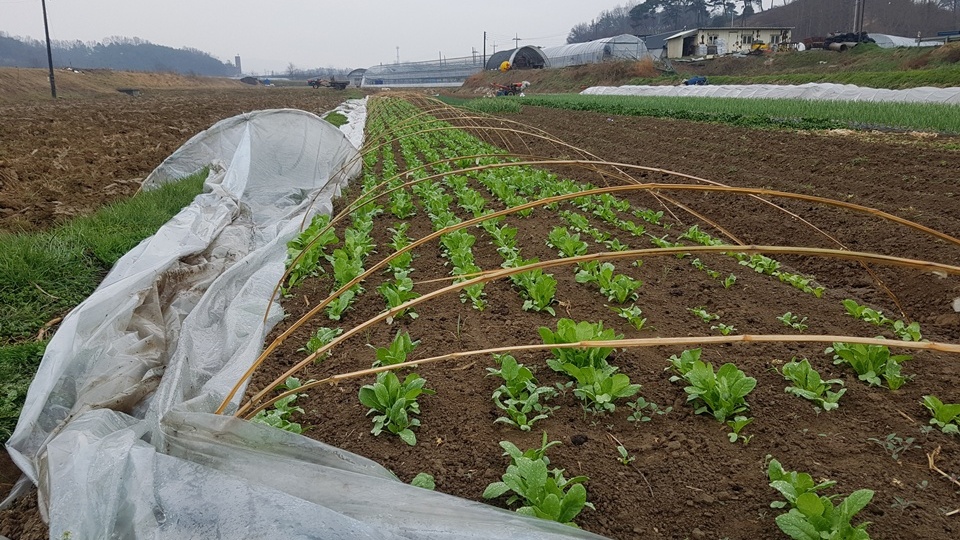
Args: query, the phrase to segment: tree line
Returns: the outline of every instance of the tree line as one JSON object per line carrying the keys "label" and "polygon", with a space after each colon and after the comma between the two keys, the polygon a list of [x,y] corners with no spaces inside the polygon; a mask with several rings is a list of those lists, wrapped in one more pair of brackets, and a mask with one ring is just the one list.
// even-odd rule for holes
{"label": "tree line", "polygon": [[[234,76],[239,74],[232,63],[220,61],[208,53],[193,48],[175,48],[159,45],[137,38],[112,37],[99,42],[85,43],[78,41],[51,40],[54,66],[58,68],[93,69],[108,69],[128,71],[171,72],[189,75],[214,76]],[[16,38],[0,32],[0,66],[34,68],[47,67],[46,42],[27,38]]]}
{"label": "tree line", "polygon": [[[848,32],[853,30],[853,18],[857,0],[775,0],[772,8],[764,11],[761,0],[641,0],[601,11],[597,18],[572,26],[567,38],[567,43],[579,43],[626,33],[643,36],[699,27],[759,26],[785,26],[794,28],[793,35],[798,39],[814,36],[823,36],[833,32]],[[960,0],[887,0],[865,2],[864,31],[913,37],[919,32],[925,36],[948,30],[960,30],[958,15]]]}

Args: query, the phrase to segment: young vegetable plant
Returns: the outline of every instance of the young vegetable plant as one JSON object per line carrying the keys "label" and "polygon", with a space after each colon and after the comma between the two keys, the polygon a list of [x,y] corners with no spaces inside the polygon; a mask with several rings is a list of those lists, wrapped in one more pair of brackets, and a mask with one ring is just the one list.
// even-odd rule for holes
{"label": "young vegetable plant", "polygon": [[[264,424],[280,429],[294,433],[300,434],[303,430],[300,424],[290,421],[290,417],[295,413],[303,414],[304,410],[300,407],[293,404],[300,397],[305,397],[307,394],[292,394],[277,401],[274,405],[272,409],[263,410],[257,413],[251,421]],[[287,377],[285,383],[276,388],[282,391],[293,390],[301,386],[300,380],[294,377]]]}
{"label": "young vegetable plant", "polygon": [[695,402],[701,405],[696,409],[695,414],[711,413],[717,421],[723,422],[737,414],[748,410],[748,405],[744,398],[756,387],[757,382],[755,378],[748,377],[732,363],[725,364],[715,373],[712,365],[696,359],[682,377],[688,384],[684,389],[688,396],[687,402]]}
{"label": "young vegetable plant", "polygon": [[718,315],[709,313],[704,307],[700,306],[693,308],[688,308],[688,310],[700,319],[705,323],[711,323],[712,321],[719,320],[720,316]]}
{"label": "young vegetable plant", "polygon": [[572,257],[586,254],[588,246],[587,243],[581,240],[579,234],[571,234],[566,227],[556,227],[548,234],[547,245],[558,250],[561,257]]}
{"label": "young vegetable plant", "polygon": [[384,429],[398,436],[410,446],[416,445],[416,437],[411,428],[419,426],[421,421],[410,416],[421,413],[417,399],[421,394],[435,394],[433,390],[425,388],[426,380],[415,373],[408,374],[402,383],[393,371],[379,373],[375,384],[363,386],[359,392],[359,401],[370,409],[367,414],[379,413],[373,417],[374,426],[371,432],[377,437]]}
{"label": "young vegetable plant", "polygon": [[770,486],[782,494],[786,501],[774,501],[769,505],[773,508],[780,509],[788,506],[792,508],[796,507],[796,501],[799,496],[809,493],[814,493],[834,486],[837,482],[827,480],[815,485],[811,474],[794,471],[786,472],[779,461],[771,458],[767,472]]}
{"label": "young vegetable plant", "polygon": [[577,381],[577,387],[573,394],[583,401],[587,408],[595,412],[612,412],[616,409],[615,400],[633,396],[642,388],[639,384],[631,384],[628,375],[616,373],[618,368],[608,365],[600,367],[587,366],[580,368],[570,364],[564,364],[563,367],[565,372]]}
{"label": "young vegetable plant", "polygon": [[626,448],[622,445],[618,445],[617,449],[619,456],[619,462],[623,465],[628,465],[632,462],[635,461],[636,457],[630,455]]}
{"label": "young vegetable plant", "polygon": [[802,320],[799,315],[796,315],[790,312],[787,312],[776,318],[786,326],[794,329],[800,332],[802,332],[808,328],[808,324],[805,324],[808,318],[803,316]]}
{"label": "young vegetable plant", "polygon": [[711,330],[718,330],[721,335],[727,336],[736,331],[735,326],[722,323],[718,323],[717,325],[711,326]]}
{"label": "young vegetable plant", "polygon": [[387,347],[379,347],[375,349],[376,360],[373,363],[373,367],[393,365],[406,362],[407,357],[416,347],[420,342],[419,340],[413,341],[408,332],[398,331],[393,340]]}
{"label": "young vegetable plant", "polygon": [[843,385],[843,381],[839,379],[823,380],[817,371],[813,369],[807,359],[803,359],[799,363],[795,358],[790,362],[784,365],[782,371],[783,377],[794,384],[786,387],[785,391],[805,399],[812,401],[824,411],[829,411],[837,408],[839,399],[845,392],[847,388],[841,388],[838,393],[831,391],[831,386],[835,384]]}
{"label": "young vegetable plant", "polygon": [[288,267],[300,255],[300,259],[291,268],[288,280],[283,292],[287,294],[291,288],[295,287],[308,277],[318,275],[322,270],[319,263],[325,256],[324,249],[329,245],[335,244],[339,241],[332,227],[320,233],[330,223],[330,216],[318,214],[311,220],[311,224],[302,232],[287,244],[287,263]]}
{"label": "young vegetable plant", "polygon": [[[383,296],[386,301],[387,310],[395,308],[410,300],[417,298],[421,295],[413,291],[413,280],[409,277],[407,271],[399,271],[394,274],[394,280],[391,282],[385,282],[378,287],[378,292]],[[405,315],[415,320],[419,315],[412,309],[403,309],[387,320],[388,325],[394,320],[401,318]]]}
{"label": "young vegetable plant", "polygon": [[637,425],[642,422],[649,422],[653,418],[649,415],[655,414],[660,415],[664,415],[672,412],[673,408],[669,407],[662,409],[656,403],[646,401],[644,397],[640,397],[635,401],[627,404],[633,412],[627,417],[628,421],[637,423]]}
{"label": "young vegetable plant", "polygon": [[[562,318],[557,323],[556,333],[546,327],[540,327],[539,332],[545,344],[556,344],[575,343],[583,341],[607,341],[621,339],[623,335],[619,335],[612,329],[604,329],[602,322],[592,323],[586,321],[576,322],[570,319]],[[566,348],[551,349],[554,358],[547,361],[548,365],[556,371],[563,372],[563,364],[570,364],[577,367],[584,367],[588,366],[599,367],[607,365],[606,360],[614,348],[590,348],[584,349]]]}
{"label": "young vegetable plant", "polygon": [[725,289],[729,289],[736,283],[737,279],[736,275],[730,273],[722,282],[722,284]]}
{"label": "young vegetable plant", "polygon": [[488,368],[489,375],[495,375],[504,379],[505,383],[494,391],[492,398],[497,407],[505,413],[507,417],[498,417],[494,422],[501,422],[518,428],[524,431],[530,431],[535,422],[547,418],[558,407],[549,407],[541,403],[541,399],[545,401],[557,395],[555,389],[548,387],[539,387],[531,371],[523,365],[518,363],[511,354],[495,355],[495,358],[500,365],[500,369]]}
{"label": "young vegetable plant", "polygon": [[922,404],[929,410],[932,416],[929,424],[938,426],[943,433],[952,434],[960,434],[960,404],[946,404],[941,401],[935,395],[925,395]]}
{"label": "young vegetable plant", "polygon": [[775,508],[784,508],[789,504],[790,508],[788,512],[774,518],[781,531],[794,540],[870,540],[866,528],[870,523],[865,523],[855,526],[850,523],[855,515],[871,501],[875,492],[868,489],[857,490],[835,507],[833,501],[837,496],[820,496],[815,492],[832,486],[836,483],[829,480],[815,485],[809,473],[785,472],[779,462],[772,460],[768,468],[769,484],[786,498],[788,502],[776,501],[770,505]]}
{"label": "young vegetable plant", "polygon": [[521,452],[508,442],[510,449],[502,441],[500,445],[507,450],[512,462],[508,467],[501,481],[489,484],[483,494],[483,498],[492,499],[510,493],[506,502],[509,507],[519,502],[522,506],[515,511],[521,514],[554,521],[576,527],[573,521],[585,506],[594,509],[592,504],[586,501],[587,493],[584,484],[589,478],[582,476],[566,479],[562,469],[547,470],[549,462],[542,454],[549,445],[544,445],[540,451],[540,458],[529,456]]}
{"label": "young vegetable plant", "polygon": [[913,357],[906,355],[891,355],[888,347],[877,345],[849,344],[845,343],[833,343],[833,346],[825,350],[826,354],[834,354],[834,364],[848,364],[859,374],[859,379],[873,386],[880,386],[884,381],[891,390],[898,390],[907,380],[901,373],[901,363]]}
{"label": "young vegetable plant", "polygon": [[642,330],[648,318],[643,317],[641,308],[635,305],[631,305],[630,307],[621,307],[607,306],[622,318],[626,319],[628,322],[638,330]]}
{"label": "young vegetable plant", "polygon": [[609,301],[615,301],[622,304],[629,300],[637,300],[638,296],[636,291],[643,285],[642,281],[633,279],[623,274],[614,274],[615,267],[612,263],[606,262],[592,261],[580,264],[580,269],[576,274],[575,278],[578,283],[595,283],[599,286],[601,294],[606,295]]}
{"label": "young vegetable plant", "polygon": [[726,424],[733,430],[728,434],[728,438],[731,443],[735,443],[739,440],[746,446],[754,436],[752,435],[747,436],[739,434],[745,426],[751,423],[755,419],[737,415],[733,420],[726,421]]}

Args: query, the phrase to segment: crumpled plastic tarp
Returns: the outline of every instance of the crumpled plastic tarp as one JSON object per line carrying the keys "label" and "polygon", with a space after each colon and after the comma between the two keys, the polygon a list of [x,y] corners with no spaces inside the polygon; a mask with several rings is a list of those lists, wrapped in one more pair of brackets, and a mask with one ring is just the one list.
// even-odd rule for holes
{"label": "crumpled plastic tarp", "polygon": [[272,306],[270,320],[262,321],[273,290],[284,269],[287,242],[315,212],[331,213],[331,200],[361,168],[357,153],[365,115],[365,100],[351,100],[341,108],[351,122],[344,129],[356,142],[352,145],[342,132],[313,114],[295,110],[259,111],[224,120],[187,142],[144,181],[145,188],[211,167],[204,194],[119,261],[96,291],[68,315],[49,344],[7,451],[38,490],[40,505],[50,524],[50,538],[339,538],[362,539],[431,538],[600,538],[579,530],[401,483],[391,472],[371,460],[293,433],[212,413],[233,384],[260,353],[268,331],[283,316],[279,305]]}
{"label": "crumpled plastic tarp", "polygon": [[585,89],[580,94],[599,95],[674,96],[773,99],[794,99],[848,101],[897,102],[960,104],[960,87],[937,88],[933,87],[922,87],[899,90],[879,89],[846,84],[824,83],[807,83],[799,85],[770,85],[766,84],[746,85],[665,86],[626,85],[622,86],[596,86]]}

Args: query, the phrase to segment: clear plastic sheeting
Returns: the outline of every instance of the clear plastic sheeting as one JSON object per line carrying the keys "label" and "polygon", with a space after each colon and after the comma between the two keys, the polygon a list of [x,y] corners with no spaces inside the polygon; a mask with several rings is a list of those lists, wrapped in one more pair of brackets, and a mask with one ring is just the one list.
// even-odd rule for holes
{"label": "clear plastic sheeting", "polygon": [[483,60],[480,54],[468,57],[449,58],[440,58],[436,60],[417,62],[404,62],[371,66],[364,72],[361,87],[369,89],[383,88],[440,87],[460,87],[468,77],[483,70]]}
{"label": "clear plastic sheeting", "polygon": [[[583,531],[404,484],[376,462],[298,435],[213,413],[230,388],[261,352],[266,335],[283,315],[279,305],[272,305],[270,319],[263,321],[273,290],[283,273],[287,243],[316,212],[331,213],[332,200],[361,167],[357,151],[344,134],[315,115],[292,109],[252,112],[223,121],[188,141],[145,180],[147,187],[211,167],[203,195],[119,261],[98,289],[67,316],[48,346],[15,431],[7,445],[12,458],[37,487],[41,510],[50,522],[50,538],[339,538],[362,539],[458,538],[600,538]],[[366,104],[352,101],[341,108],[352,126],[344,131],[361,137]]]}
{"label": "clear plastic sheeting", "polygon": [[579,43],[541,49],[542,54],[547,58],[547,67],[556,68],[604,62],[610,60],[640,60],[650,55],[643,40],[630,34],[623,34],[616,36],[605,38],[583,43]]}
{"label": "clear plastic sheeting", "polygon": [[640,86],[626,85],[617,87],[601,86],[587,88],[580,94],[597,95],[671,96],[711,97],[762,99],[794,99],[848,101],[895,102],[960,104],[960,87],[940,88],[926,87],[898,90],[879,89],[850,85],[827,83],[809,83],[800,85],[716,85],[694,86]]}

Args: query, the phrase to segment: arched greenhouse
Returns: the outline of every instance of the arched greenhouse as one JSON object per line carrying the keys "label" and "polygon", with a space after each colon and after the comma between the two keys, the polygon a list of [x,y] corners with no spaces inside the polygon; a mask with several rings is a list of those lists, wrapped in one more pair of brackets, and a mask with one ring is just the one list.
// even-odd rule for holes
{"label": "arched greenhouse", "polygon": [[554,68],[597,63],[612,60],[639,60],[650,56],[644,41],[637,37],[629,34],[623,34],[617,36],[600,39],[584,43],[579,43],[541,49],[547,60],[547,67]]}
{"label": "arched greenhouse", "polygon": [[482,70],[483,66],[482,56],[472,56],[421,62],[410,62],[390,64],[382,64],[368,68],[363,76],[362,87],[367,88],[402,87],[459,87],[470,76]]}
{"label": "arched greenhouse", "polygon": [[509,62],[512,69],[537,69],[544,68],[547,63],[547,59],[539,47],[529,46],[524,46],[517,49],[503,50],[495,53],[489,57],[484,68],[490,70],[494,70],[499,69],[500,65],[505,61]]}

